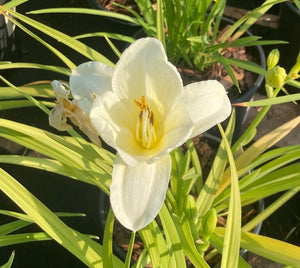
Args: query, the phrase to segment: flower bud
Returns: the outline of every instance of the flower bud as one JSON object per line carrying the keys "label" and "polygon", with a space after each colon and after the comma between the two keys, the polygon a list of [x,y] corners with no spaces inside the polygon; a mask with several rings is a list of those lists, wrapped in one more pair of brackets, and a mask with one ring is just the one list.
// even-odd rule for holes
{"label": "flower bud", "polygon": [[276,88],[281,87],[284,85],[287,75],[285,69],[279,66],[277,66],[267,71],[265,75],[265,79],[267,84],[272,87]]}
{"label": "flower bud", "polygon": [[185,213],[188,218],[193,220],[196,214],[196,205],[194,197],[192,195],[188,195],[185,203]]}
{"label": "flower bud", "polygon": [[289,73],[290,77],[294,79],[296,79],[297,78],[300,71],[300,53],[299,51],[297,58],[296,63],[292,68]]}
{"label": "flower bud", "polygon": [[278,63],[280,54],[278,49],[273,49],[269,54],[267,58],[267,68],[268,70],[274,68]]}
{"label": "flower bud", "polygon": [[202,241],[196,241],[196,246],[197,248],[200,253],[204,253],[209,247],[210,245],[209,241],[204,242]]}
{"label": "flower bud", "polygon": [[202,220],[202,236],[204,241],[208,240],[208,239],[214,231],[217,223],[217,213],[215,208],[213,208],[207,212],[204,216]]}

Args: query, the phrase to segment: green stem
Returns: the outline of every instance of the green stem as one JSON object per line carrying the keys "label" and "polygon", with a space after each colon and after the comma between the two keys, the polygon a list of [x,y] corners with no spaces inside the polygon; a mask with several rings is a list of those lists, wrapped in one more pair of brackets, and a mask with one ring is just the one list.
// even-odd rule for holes
{"label": "green stem", "polygon": [[132,232],[131,236],[130,243],[127,254],[125,262],[125,268],[129,268],[130,266],[132,254],[135,238],[136,233],[134,232]]}

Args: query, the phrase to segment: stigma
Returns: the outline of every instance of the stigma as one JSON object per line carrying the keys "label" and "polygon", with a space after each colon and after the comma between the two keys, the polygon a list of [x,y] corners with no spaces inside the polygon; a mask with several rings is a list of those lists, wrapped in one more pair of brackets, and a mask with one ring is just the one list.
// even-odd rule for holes
{"label": "stigma", "polygon": [[137,122],[136,127],[136,138],[139,143],[146,149],[150,149],[156,141],[156,134],[154,124],[154,115],[147,104],[145,96],[142,96],[141,101],[140,103],[136,98],[134,101],[136,105],[140,108],[140,113],[139,113]]}

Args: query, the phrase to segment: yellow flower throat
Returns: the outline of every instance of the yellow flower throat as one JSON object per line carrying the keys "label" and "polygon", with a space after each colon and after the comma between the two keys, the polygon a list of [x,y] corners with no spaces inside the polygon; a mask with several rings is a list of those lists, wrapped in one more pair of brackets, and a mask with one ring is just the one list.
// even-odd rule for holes
{"label": "yellow flower throat", "polygon": [[135,103],[141,110],[139,114],[139,117],[137,121],[136,128],[136,138],[141,144],[144,148],[148,149],[155,143],[156,139],[156,135],[154,125],[154,116],[147,103],[146,100],[145,96],[142,96],[141,101],[140,103],[136,98],[134,101]]}

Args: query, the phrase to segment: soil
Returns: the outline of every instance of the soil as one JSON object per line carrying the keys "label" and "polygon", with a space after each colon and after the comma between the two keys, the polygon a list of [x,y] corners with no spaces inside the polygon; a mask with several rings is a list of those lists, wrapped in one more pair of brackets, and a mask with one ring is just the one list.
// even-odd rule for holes
{"label": "soil", "polygon": [[[228,95],[231,100],[235,100],[237,99],[250,89],[254,82],[257,77],[257,75],[247,71],[239,67],[231,66],[233,72],[240,86],[240,92],[234,84],[232,80],[225,69],[222,64],[218,62],[210,68],[208,68],[202,72],[196,69],[192,69],[186,66],[185,62],[178,65],[178,70],[183,80],[184,85],[194,82],[213,79],[218,80],[225,88],[228,93]],[[245,49],[245,47],[226,48],[222,53],[225,58],[232,58],[241,60],[252,61],[256,58],[250,51]]]}

